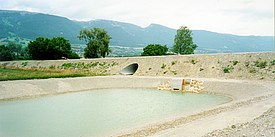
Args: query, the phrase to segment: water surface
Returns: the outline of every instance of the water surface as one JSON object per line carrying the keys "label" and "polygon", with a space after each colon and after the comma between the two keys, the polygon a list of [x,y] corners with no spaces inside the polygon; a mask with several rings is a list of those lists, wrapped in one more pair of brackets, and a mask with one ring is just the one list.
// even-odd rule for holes
{"label": "water surface", "polygon": [[227,97],[214,95],[174,92],[145,89],[106,89],[104,90],[97,90],[65,94],[38,98],[12,101],[0,102],[0,136],[16,136],[21,137],[37,136],[41,137],[64,136],[68,137],[83,136],[99,136],[103,134],[110,133],[149,121],[155,120],[177,114],[189,111],[226,102],[231,99]]}

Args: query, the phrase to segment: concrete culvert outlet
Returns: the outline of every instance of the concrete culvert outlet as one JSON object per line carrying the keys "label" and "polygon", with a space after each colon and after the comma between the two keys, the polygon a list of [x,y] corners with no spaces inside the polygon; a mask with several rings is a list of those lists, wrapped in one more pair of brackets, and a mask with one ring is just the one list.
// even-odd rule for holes
{"label": "concrete culvert outlet", "polygon": [[139,65],[136,63],[132,63],[134,64],[131,64],[126,67],[120,71],[120,74],[127,75],[133,75],[137,70]]}

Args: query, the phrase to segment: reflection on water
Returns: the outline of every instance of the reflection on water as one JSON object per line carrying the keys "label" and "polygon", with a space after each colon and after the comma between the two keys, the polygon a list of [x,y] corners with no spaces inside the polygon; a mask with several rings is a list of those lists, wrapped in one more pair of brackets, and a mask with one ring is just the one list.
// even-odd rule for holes
{"label": "reflection on water", "polygon": [[153,120],[188,111],[204,107],[229,101],[228,97],[213,95],[175,92],[163,91],[147,89],[107,89],[103,90],[97,90],[58,95],[54,96],[30,99],[4,102],[0,102],[0,136],[53,136],[98,136],[107,133],[111,133],[124,128],[142,123],[146,121]]}

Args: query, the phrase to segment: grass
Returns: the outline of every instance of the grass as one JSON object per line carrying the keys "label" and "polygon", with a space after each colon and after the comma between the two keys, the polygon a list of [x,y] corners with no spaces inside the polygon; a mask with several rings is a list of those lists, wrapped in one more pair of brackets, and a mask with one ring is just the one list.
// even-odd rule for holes
{"label": "grass", "polygon": [[37,79],[58,78],[77,77],[93,76],[97,76],[108,75],[106,74],[101,74],[83,73],[76,73],[68,71],[64,71],[48,70],[29,69],[20,69],[4,68],[0,68],[0,81],[17,80]]}
{"label": "grass", "polygon": [[252,69],[248,72],[252,73],[256,73],[257,72],[255,68]]}
{"label": "grass", "polygon": [[257,67],[264,68],[267,66],[267,62],[265,61],[263,62],[257,62]]}

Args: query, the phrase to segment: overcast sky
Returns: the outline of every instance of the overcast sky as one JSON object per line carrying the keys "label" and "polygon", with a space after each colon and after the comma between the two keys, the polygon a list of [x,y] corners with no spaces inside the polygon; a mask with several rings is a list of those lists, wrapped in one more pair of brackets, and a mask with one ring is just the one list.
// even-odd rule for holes
{"label": "overcast sky", "polygon": [[38,12],[66,17],[73,20],[79,20],[83,21],[99,19],[105,19],[130,23],[143,27],[146,27],[152,23],[163,25],[172,28],[177,29],[181,26],[184,25],[193,30],[206,30],[220,33],[224,33],[240,35],[272,36],[274,36],[274,0],[0,0],[0,10],[20,10]]}

